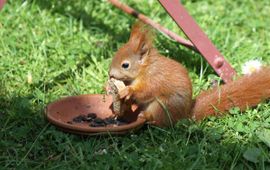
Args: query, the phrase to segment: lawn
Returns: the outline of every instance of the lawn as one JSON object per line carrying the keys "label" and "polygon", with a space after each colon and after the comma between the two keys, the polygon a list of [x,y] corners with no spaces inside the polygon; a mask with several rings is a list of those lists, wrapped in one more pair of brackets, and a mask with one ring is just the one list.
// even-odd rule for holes
{"label": "lawn", "polygon": [[[108,67],[115,51],[128,39],[130,28],[135,19],[112,6],[106,0],[39,0],[27,1],[9,0],[0,13],[0,158],[0,169],[140,169],[270,169],[270,102],[266,101],[257,107],[241,112],[237,109],[232,109],[229,114],[221,118],[210,117],[198,123],[188,120],[179,121],[174,128],[162,129],[146,125],[138,132],[122,136],[102,136],[92,137],[82,136],[65,133],[59,130],[44,119],[44,107],[49,103],[62,97],[82,94],[103,93],[103,85],[107,78]],[[270,19],[269,15],[270,7],[270,0],[257,1],[253,0],[222,0],[218,1],[212,0],[197,1],[183,0],[185,6],[221,52],[237,71],[241,73],[241,67],[247,60],[258,59],[265,64],[270,64]],[[157,32],[155,44],[162,54],[172,57],[182,63],[189,70],[193,83],[195,96],[203,89],[210,88],[210,79],[217,77],[205,61],[197,54]],[[134,1],[128,0],[122,0],[171,30],[183,35],[157,1],[151,0],[147,1],[143,0]]]}

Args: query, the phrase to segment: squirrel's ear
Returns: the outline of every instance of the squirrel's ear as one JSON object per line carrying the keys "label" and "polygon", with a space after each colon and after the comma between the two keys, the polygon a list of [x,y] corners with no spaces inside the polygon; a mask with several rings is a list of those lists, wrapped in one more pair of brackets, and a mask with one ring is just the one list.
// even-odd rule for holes
{"label": "squirrel's ear", "polygon": [[149,51],[152,47],[152,43],[153,35],[152,30],[146,25],[141,22],[137,22],[133,25],[129,41],[130,45],[132,45],[132,49],[136,52],[137,52],[142,56],[149,52]]}
{"label": "squirrel's ear", "polygon": [[141,57],[141,58],[147,55],[148,54],[151,47],[149,47],[147,43],[143,43],[139,48],[138,51],[139,49],[139,53]]}

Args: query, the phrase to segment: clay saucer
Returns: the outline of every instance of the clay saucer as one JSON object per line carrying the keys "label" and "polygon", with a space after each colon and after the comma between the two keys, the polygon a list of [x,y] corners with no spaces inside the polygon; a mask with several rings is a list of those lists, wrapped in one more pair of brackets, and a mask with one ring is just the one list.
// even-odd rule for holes
{"label": "clay saucer", "polygon": [[126,117],[124,118],[128,123],[124,125],[115,126],[111,125],[106,126],[102,127],[90,127],[88,122],[76,123],[68,123],[75,117],[81,115],[85,115],[88,113],[95,113],[98,117],[103,119],[109,117],[113,115],[111,108],[112,102],[112,97],[108,95],[94,94],[89,94],[87,95],[83,95],[67,97],[56,101],[50,104],[46,107],[45,114],[49,122],[60,128],[64,131],[72,133],[88,135],[109,134],[124,134],[138,129],[144,125],[146,119],[139,118],[138,115],[140,113],[140,109],[134,105],[133,106],[129,113],[125,113]]}

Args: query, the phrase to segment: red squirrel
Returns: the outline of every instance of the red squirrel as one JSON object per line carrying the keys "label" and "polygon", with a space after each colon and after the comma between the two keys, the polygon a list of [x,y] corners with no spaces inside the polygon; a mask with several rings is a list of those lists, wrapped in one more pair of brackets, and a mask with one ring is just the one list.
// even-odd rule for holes
{"label": "red squirrel", "polygon": [[159,126],[168,126],[174,124],[179,120],[185,118],[193,118],[199,120],[211,115],[219,115],[227,111],[233,107],[238,107],[242,110],[256,105],[262,101],[270,97],[270,67],[265,67],[250,75],[241,77],[235,81],[201,93],[193,102],[192,97],[192,84],[187,71],[181,64],[169,58],[162,56],[153,45],[153,35],[151,30],[146,27],[143,23],[137,22],[132,28],[129,40],[117,51],[112,60],[109,72],[110,77],[123,81],[127,86],[119,92],[119,97],[126,100],[134,100],[137,104],[143,108],[139,116],[144,118],[150,123]]}

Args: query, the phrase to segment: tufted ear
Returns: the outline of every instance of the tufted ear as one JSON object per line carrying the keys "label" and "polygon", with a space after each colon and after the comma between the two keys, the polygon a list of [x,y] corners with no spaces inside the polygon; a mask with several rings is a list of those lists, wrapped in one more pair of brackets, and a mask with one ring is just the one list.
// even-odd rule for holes
{"label": "tufted ear", "polygon": [[132,27],[132,28],[129,40],[129,44],[130,44],[133,51],[141,55],[142,57],[149,52],[153,45],[152,46],[153,35],[152,31],[149,27],[149,26],[144,24],[141,22],[136,22]]}

